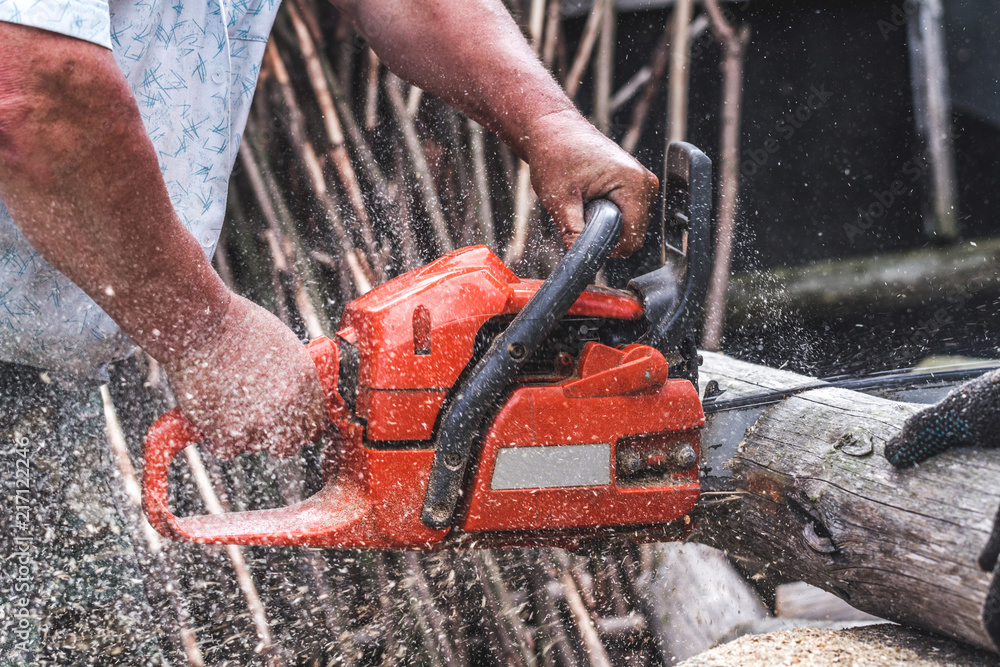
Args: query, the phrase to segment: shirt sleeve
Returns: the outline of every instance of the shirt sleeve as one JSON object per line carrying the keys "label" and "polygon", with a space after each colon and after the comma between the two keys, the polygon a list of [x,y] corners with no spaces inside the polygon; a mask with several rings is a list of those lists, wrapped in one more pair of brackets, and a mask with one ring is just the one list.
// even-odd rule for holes
{"label": "shirt sleeve", "polygon": [[9,22],[42,29],[87,41],[111,49],[110,18],[109,6],[106,0],[0,0],[0,21]]}

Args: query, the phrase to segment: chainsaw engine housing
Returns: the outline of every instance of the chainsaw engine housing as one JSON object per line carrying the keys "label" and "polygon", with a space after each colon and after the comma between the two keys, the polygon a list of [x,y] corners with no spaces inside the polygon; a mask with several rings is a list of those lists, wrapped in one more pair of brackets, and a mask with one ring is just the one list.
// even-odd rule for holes
{"label": "chainsaw engine housing", "polygon": [[[642,326],[643,306],[632,293],[589,286],[504,394],[496,397],[495,415],[483,431],[455,528],[463,532],[534,532],[665,523],[685,516],[697,499],[698,431],[704,420],[698,395],[691,381],[670,378],[663,354],[646,345],[612,346],[622,339],[635,340]],[[393,506],[391,531],[395,540],[420,535],[421,540],[434,540],[437,532],[420,523],[419,510],[434,453],[433,438],[445,401],[492,337],[533,295],[541,281],[518,279],[488,248],[477,246],[452,252],[421,269],[395,279],[349,304],[335,341],[341,361],[354,356],[357,364],[340,365],[338,393],[356,398],[339,420],[353,423],[353,441],[342,445],[362,451],[362,458],[379,462],[368,469],[399,470],[400,479],[372,478],[372,493]],[[531,543],[529,535],[511,537],[512,541]]]}

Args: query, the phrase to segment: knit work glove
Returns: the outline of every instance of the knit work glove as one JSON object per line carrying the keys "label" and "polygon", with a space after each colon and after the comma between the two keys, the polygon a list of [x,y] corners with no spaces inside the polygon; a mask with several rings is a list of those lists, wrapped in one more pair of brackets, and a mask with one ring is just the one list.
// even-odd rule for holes
{"label": "knit work glove", "polygon": [[908,420],[901,431],[885,446],[885,456],[892,465],[901,468],[911,466],[947,449],[958,446],[1000,447],[1000,370],[995,370],[964,384],[950,392],[941,402],[923,409]]}
{"label": "knit work glove", "polygon": [[[922,410],[908,420],[901,431],[886,444],[885,456],[892,465],[901,468],[909,467],[945,450],[958,446],[1000,447],[1000,370],[992,371],[953,390],[939,403]],[[998,510],[989,539],[978,559],[980,568],[994,574],[983,609],[983,623],[995,645],[1000,648],[1000,574],[994,571],[1000,554],[1000,510]]]}

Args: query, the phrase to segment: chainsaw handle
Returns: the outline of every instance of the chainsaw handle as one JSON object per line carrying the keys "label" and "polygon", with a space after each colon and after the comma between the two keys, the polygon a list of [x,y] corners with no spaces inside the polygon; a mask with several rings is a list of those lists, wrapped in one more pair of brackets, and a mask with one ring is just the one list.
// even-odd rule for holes
{"label": "chainsaw handle", "polygon": [[168,502],[168,472],[172,461],[176,455],[190,445],[200,442],[202,437],[194,426],[179,408],[174,408],[159,417],[147,432],[144,445],[143,491],[142,498],[144,511],[151,525],[161,534],[169,537],[193,539],[179,527],[176,517],[170,512]]}
{"label": "chainsaw handle", "polygon": [[[143,509],[150,524],[163,536],[199,542],[270,544],[297,532],[306,533],[316,520],[309,512],[311,505],[308,500],[297,504],[270,510],[202,515],[177,518],[169,509],[168,474],[173,458],[188,446],[202,442],[204,437],[179,408],[174,408],[160,416],[149,429],[144,440],[142,494]],[[346,413],[346,407],[337,389],[339,377],[339,350],[336,344],[325,337],[319,337],[308,344],[307,348],[326,396],[327,415],[332,424]],[[281,535],[275,536],[275,526],[281,527]]]}
{"label": "chainsaw handle", "polygon": [[451,401],[440,420],[435,441],[435,453],[421,514],[421,521],[430,528],[441,529],[451,527],[457,503],[462,492],[464,476],[481,425],[493,408],[496,397],[502,393],[556,324],[593,280],[617,241],[623,226],[620,210],[609,200],[594,200],[585,207],[585,225],[581,234],[552,272],[510,324],[493,342],[469,375],[454,388]]}

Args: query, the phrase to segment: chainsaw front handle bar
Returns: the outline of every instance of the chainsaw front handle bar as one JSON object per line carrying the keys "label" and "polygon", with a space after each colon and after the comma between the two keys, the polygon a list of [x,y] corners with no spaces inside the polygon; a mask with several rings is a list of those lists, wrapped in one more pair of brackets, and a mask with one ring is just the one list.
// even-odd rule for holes
{"label": "chainsaw front handle bar", "polygon": [[595,277],[618,240],[623,225],[620,210],[608,200],[594,200],[585,207],[585,227],[574,244],[505,331],[498,336],[471,372],[456,386],[448,406],[440,421],[435,442],[435,453],[421,514],[421,521],[430,528],[439,529],[450,527],[462,492],[466,469],[483,422],[518,372]]}
{"label": "chainsaw front handle bar", "polygon": [[144,510],[151,525],[163,535],[191,538],[178,525],[176,519],[170,511],[168,503],[168,471],[174,457],[188,446],[201,441],[200,434],[179,408],[174,408],[157,419],[147,433],[144,451],[143,484],[143,500]]}

